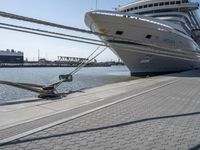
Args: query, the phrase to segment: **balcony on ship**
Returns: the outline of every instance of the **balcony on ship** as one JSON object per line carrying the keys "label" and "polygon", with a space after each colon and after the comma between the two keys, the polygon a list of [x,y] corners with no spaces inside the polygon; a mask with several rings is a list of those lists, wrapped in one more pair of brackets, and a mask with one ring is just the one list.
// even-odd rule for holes
{"label": "balcony on ship", "polygon": [[165,1],[161,0],[154,0],[152,1],[140,1],[134,2],[134,3],[119,7],[118,11],[121,12],[129,13],[142,14],[156,13],[165,12],[175,11],[180,12],[186,12],[195,10],[199,8],[199,3],[195,2],[193,2],[186,0],[169,0]]}

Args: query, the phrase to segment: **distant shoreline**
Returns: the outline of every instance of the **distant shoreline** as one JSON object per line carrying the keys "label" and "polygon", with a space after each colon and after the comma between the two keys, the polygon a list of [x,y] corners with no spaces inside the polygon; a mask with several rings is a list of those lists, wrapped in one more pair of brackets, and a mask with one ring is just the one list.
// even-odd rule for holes
{"label": "distant shoreline", "polygon": [[[78,67],[76,66],[0,66],[0,68],[50,68],[54,67],[56,68],[60,68],[69,67],[67,68]],[[87,67],[112,67],[110,66],[84,66]]]}
{"label": "distant shoreline", "polygon": [[[45,68],[56,67],[54,68],[58,67],[57,68],[69,67],[67,68],[73,67],[77,67],[77,65],[3,65],[1,66],[0,67],[1,68]],[[103,64],[105,65],[87,65],[84,67],[104,67],[119,66],[124,66],[122,65],[107,65]]]}
{"label": "distant shoreline", "polygon": [[[29,63],[17,64],[13,64],[9,63],[11,64],[0,64],[0,68],[42,68],[47,67],[45,68],[54,67],[78,67],[80,63],[68,63],[64,64],[63,62],[63,64],[47,63],[46,64],[40,63],[42,64],[38,63]],[[122,66],[125,64],[121,63],[115,63],[117,62],[113,63],[102,62],[98,63],[90,63],[85,66],[86,67],[105,67],[118,66]]]}

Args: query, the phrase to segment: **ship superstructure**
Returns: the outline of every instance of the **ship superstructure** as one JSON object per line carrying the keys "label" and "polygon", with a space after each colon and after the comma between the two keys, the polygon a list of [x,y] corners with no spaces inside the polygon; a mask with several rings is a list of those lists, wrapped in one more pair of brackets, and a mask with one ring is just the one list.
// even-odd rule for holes
{"label": "ship superstructure", "polygon": [[113,36],[99,36],[124,62],[130,70],[132,75],[147,75],[181,71],[186,70],[195,69],[200,67],[200,22],[197,10],[199,7],[199,3],[187,0],[140,0],[129,4],[121,6],[115,11],[110,11],[98,10],[89,12],[86,14],[85,21],[87,25],[92,31],[99,32]]}

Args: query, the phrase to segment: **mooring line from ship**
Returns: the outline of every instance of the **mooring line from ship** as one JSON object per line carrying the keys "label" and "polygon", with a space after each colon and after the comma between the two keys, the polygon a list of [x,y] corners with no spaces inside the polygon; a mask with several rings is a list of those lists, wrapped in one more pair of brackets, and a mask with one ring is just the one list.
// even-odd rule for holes
{"label": "mooring line from ship", "polygon": [[79,36],[77,36],[66,34],[61,33],[57,32],[55,32],[44,30],[33,28],[22,26],[11,24],[4,23],[0,22],[0,26],[1,25],[14,28],[29,30],[34,31],[40,32],[44,33],[57,35],[62,36],[73,38],[85,40],[90,41],[96,42],[103,43],[101,40],[99,40],[88,38],[83,37]]}
{"label": "mooring line from ship", "polygon": [[[0,12],[0,16],[3,17],[17,20],[24,21],[37,24],[44,25],[52,27],[56,27],[57,28],[69,30],[79,32],[90,34],[101,36],[106,36],[106,35],[107,34],[96,32],[94,32],[89,30],[77,28],[69,26],[59,24],[50,22],[37,19],[23,16],[18,15],[14,14],[1,11]],[[113,35],[107,35],[107,36],[114,37]]]}
{"label": "mooring line from ship", "polygon": [[85,63],[88,62],[86,61],[90,59],[91,56],[92,58],[92,55],[101,47],[99,46],[98,46],[93,53],[92,53],[87,57],[85,61],[84,61],[80,64],[79,64],[77,68],[71,72],[69,73],[72,74],[80,67]]}
{"label": "mooring line from ship", "polygon": [[[73,75],[74,75],[84,67],[91,62],[97,57],[104,52],[107,48],[106,46],[103,50],[102,50],[97,54],[95,56],[88,60],[80,66],[75,69],[75,70],[68,74],[64,75],[60,75],[59,78],[61,80],[48,86],[49,87],[54,87],[55,89],[59,86],[64,82],[71,82],[73,79]],[[98,48],[92,53],[91,57],[94,53],[95,52],[100,48]]]}
{"label": "mooring line from ship", "polygon": [[85,61],[80,64],[72,71],[68,74],[62,75],[59,76],[60,81],[58,81],[48,86],[52,86],[57,88],[58,86],[64,82],[66,81],[64,80],[72,81],[73,80],[73,76],[75,72],[76,73],[80,67],[81,67],[85,64],[87,63],[88,64],[87,62],[88,60],[91,61],[93,60],[90,60],[90,57],[101,47],[99,46],[94,50],[95,51],[91,53],[86,60],[87,61]]}
{"label": "mooring line from ship", "polygon": [[[77,72],[80,67],[82,67],[86,62],[88,65],[87,61],[91,59],[89,58],[101,47],[99,46],[84,60],[86,61],[82,61],[74,70],[67,74],[68,75],[72,75],[72,76]],[[57,83],[60,83],[62,79],[61,80],[54,83],[54,84],[48,86],[52,86]],[[65,75],[59,75],[62,76],[67,76]]]}
{"label": "mooring line from ship", "polygon": [[107,48],[106,46],[103,50],[102,50],[96,55],[85,63],[81,66],[78,68],[76,69],[78,70],[74,70],[71,74],[73,75],[79,71],[81,69],[91,62],[97,57],[104,52]]}
{"label": "mooring line from ship", "polygon": [[72,76],[77,72],[80,67],[82,67],[86,62],[88,65],[87,61],[91,59],[90,58],[95,52],[99,50],[100,46],[99,46],[84,60],[86,61],[81,62],[75,69],[68,74],[66,75],[60,75],[59,78],[61,78],[60,81],[55,82],[54,84],[48,86],[54,86],[54,88],[57,83],[58,85],[56,86],[59,86],[63,81],[62,76],[67,76],[71,75],[69,76],[73,75]]}
{"label": "mooring line from ship", "polygon": [[102,46],[106,46],[103,42],[101,43],[96,43],[88,41],[80,40],[76,39],[72,39],[64,37],[52,35],[41,33],[29,31],[18,29],[11,28],[2,26],[0,26],[0,28],[8,30],[16,31],[21,32],[32,34],[43,36],[54,38],[65,40],[73,41],[83,43],[95,45]]}

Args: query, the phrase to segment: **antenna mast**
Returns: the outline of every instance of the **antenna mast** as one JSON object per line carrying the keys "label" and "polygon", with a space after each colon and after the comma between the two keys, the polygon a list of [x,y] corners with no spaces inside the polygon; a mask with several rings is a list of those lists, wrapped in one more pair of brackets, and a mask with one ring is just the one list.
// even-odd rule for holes
{"label": "antenna mast", "polygon": [[98,7],[98,0],[96,0],[96,11]]}
{"label": "antenna mast", "polygon": [[40,59],[40,51],[38,47],[38,63]]}

